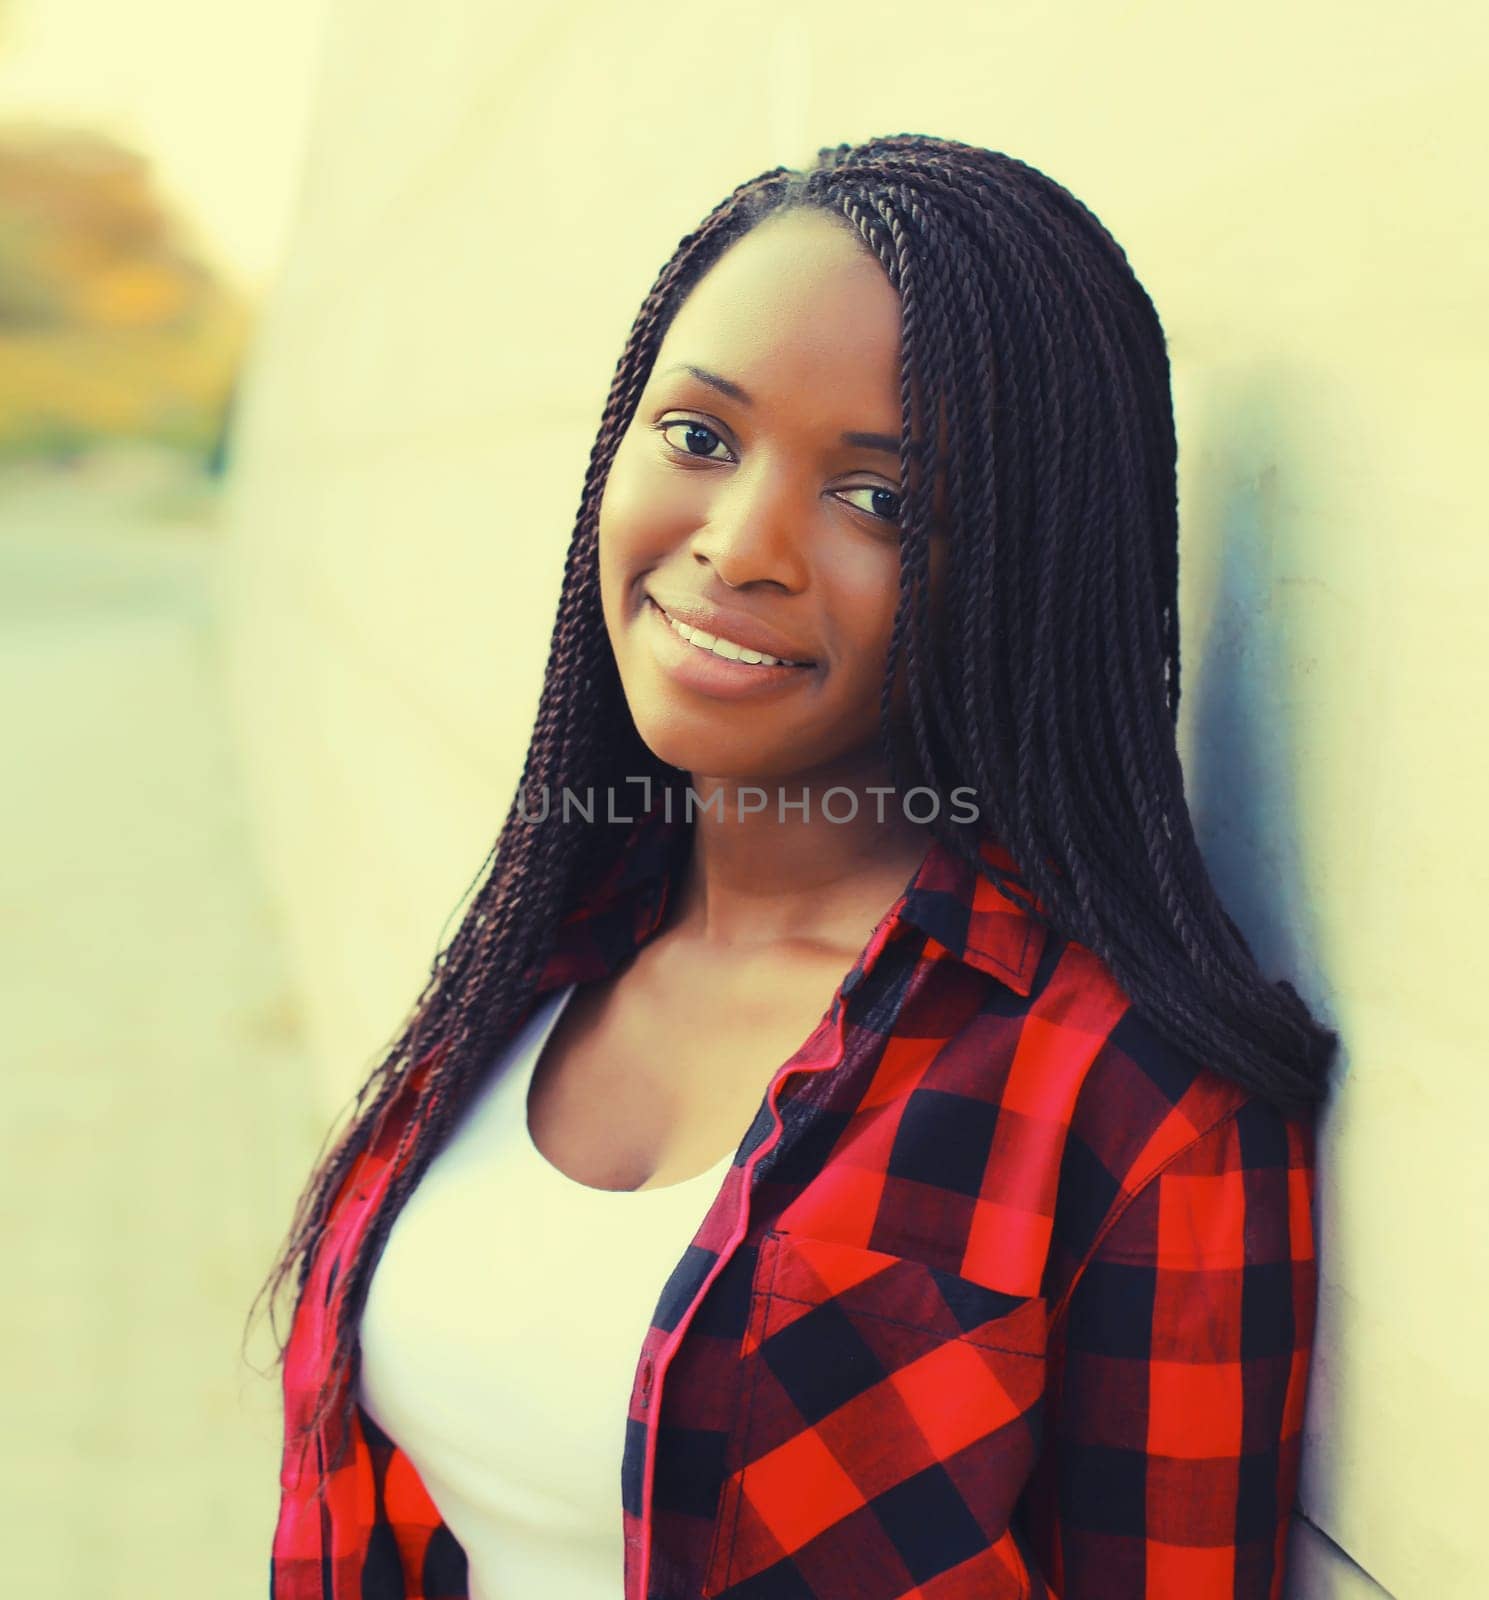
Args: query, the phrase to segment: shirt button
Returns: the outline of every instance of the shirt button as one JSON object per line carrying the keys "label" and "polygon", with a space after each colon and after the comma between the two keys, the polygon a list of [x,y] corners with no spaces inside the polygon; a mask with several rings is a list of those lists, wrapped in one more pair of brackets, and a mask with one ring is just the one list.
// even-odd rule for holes
{"label": "shirt button", "polygon": [[640,1402],[642,1410],[648,1410],[650,1402],[653,1374],[653,1359],[648,1355],[643,1361],[641,1375]]}

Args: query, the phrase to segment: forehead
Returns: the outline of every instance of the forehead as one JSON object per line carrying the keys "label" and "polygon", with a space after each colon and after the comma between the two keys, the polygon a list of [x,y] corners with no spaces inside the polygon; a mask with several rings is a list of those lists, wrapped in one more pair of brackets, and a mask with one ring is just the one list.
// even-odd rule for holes
{"label": "forehead", "polygon": [[653,367],[660,374],[675,361],[687,361],[734,380],[759,400],[786,402],[809,384],[816,393],[833,392],[880,412],[877,423],[893,422],[899,410],[900,300],[876,258],[844,224],[811,210],[768,219],[730,247],[693,288],[671,322]]}

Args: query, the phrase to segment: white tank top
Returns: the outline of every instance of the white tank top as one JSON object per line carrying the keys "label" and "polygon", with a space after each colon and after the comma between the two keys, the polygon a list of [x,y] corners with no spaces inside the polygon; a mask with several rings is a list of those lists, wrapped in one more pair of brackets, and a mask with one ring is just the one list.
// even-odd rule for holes
{"label": "white tank top", "polygon": [[486,1077],[443,1149],[434,1157],[394,1223],[371,1283],[361,1323],[358,1400],[406,1454],[468,1559],[470,1600],[527,1600],[544,1595],[573,1600],[619,1600],[623,1586],[621,1465],[630,1395],[643,1341],[664,1284],[698,1228],[732,1163],[732,1149],[710,1170],[676,1185],[637,1190],[594,1189],[565,1175],[537,1150],[527,1124],[527,1090],[543,1047],[575,986],[545,996]]}

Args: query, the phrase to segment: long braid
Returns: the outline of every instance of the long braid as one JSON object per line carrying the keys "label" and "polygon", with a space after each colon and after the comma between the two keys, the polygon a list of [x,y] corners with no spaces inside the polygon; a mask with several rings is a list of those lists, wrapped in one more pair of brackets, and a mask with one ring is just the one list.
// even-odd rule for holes
{"label": "long braid", "polygon": [[[977,798],[977,824],[935,818],[934,834],[1058,932],[1090,948],[1170,1042],[1293,1114],[1323,1099],[1336,1041],[1287,982],[1265,979],[1207,875],[1186,805],[1175,737],[1179,703],[1177,456],[1166,347],[1159,318],[1121,248],[1086,206],[1041,172],[1000,152],[901,133],[823,150],[806,171],[777,167],[741,184],[681,240],[643,300],[615,369],[585,473],[531,739],[511,805],[457,931],[440,953],[398,1036],[357,1093],[343,1133],[317,1163],[260,1300],[294,1278],[301,1292],[338,1192],[421,1062],[426,1073],[414,1113],[399,1130],[395,1176],[340,1278],[334,1354],[312,1425],[329,1418],[335,1394],[350,1416],[360,1314],[372,1273],[398,1213],[457,1120],[491,1054],[524,1011],[573,894],[614,858],[614,831],[524,818],[531,796],[648,774],[664,785],[678,777],[647,750],[630,718],[603,621],[598,574],[598,513],[609,471],[669,325],[693,286],[731,244],[769,217],[806,208],[838,221],[881,266],[901,300],[901,555],[899,591],[880,699],[881,744],[897,788],[967,786]],[[928,608],[932,532],[949,537],[946,596],[935,628]],[[977,850],[989,833],[1006,847],[1020,875],[1005,884]],[[907,716],[895,724],[892,688],[903,663]]]}
{"label": "long braid", "polygon": [[[944,391],[940,416],[921,399],[926,450],[918,462],[927,481],[939,477],[945,484],[946,527],[967,526],[965,453],[955,445],[964,435],[969,393],[976,391],[976,348],[957,337],[956,316],[945,285],[935,275],[914,283],[923,311],[921,340],[914,361],[922,370],[954,370],[959,378]],[[906,652],[915,713],[931,730],[938,753],[956,744],[961,726],[944,679],[944,652],[937,649],[933,633],[929,576],[931,508],[927,505],[923,519],[907,532],[904,566],[909,585],[901,585],[906,595],[914,595]],[[923,209],[913,191],[900,185],[894,191],[894,211],[885,213],[901,260],[901,278],[909,283],[917,255],[933,249],[937,220]],[[932,787],[946,782],[945,760],[934,758],[927,771]],[[933,445],[943,415],[946,428],[946,450]]]}
{"label": "long braid", "polygon": [[[1112,847],[1119,835],[1108,826],[1094,832],[1101,845],[1101,863],[1113,891],[1101,896],[1112,912],[1093,923],[1089,894],[1079,898],[1087,932],[1077,934],[1101,952],[1101,922],[1113,929],[1132,953],[1122,958],[1114,941],[1105,949],[1139,1001],[1160,983],[1173,961],[1172,937],[1155,945],[1155,932],[1121,913],[1153,893],[1146,872],[1135,879],[1133,869],[1146,858],[1163,897],[1171,936],[1177,926],[1189,932],[1186,962],[1202,967],[1211,992],[1198,998],[1176,997],[1170,1013],[1186,1012],[1189,1027],[1204,1028],[1217,1012],[1270,1013],[1272,1049],[1309,1062],[1302,1079],[1276,1086],[1273,1094],[1294,1104],[1313,1102],[1336,1041],[1306,1016],[1289,984],[1269,985],[1259,996],[1256,970],[1237,928],[1215,899],[1185,815],[1176,827],[1174,804],[1153,805],[1143,791],[1176,796],[1182,811],[1182,779],[1172,741],[1148,714],[1132,717],[1130,685],[1113,697],[1123,727],[1115,742],[1109,735],[1108,706],[1098,680],[1077,706],[1090,721],[1084,738],[1048,748],[1045,761],[1057,764],[1062,754],[1127,750],[1130,760],[1105,763],[1107,777],[1114,769],[1147,774],[1142,782],[1125,779],[1126,803],[1141,820],[1142,856]],[[1104,567],[1108,594],[1116,595],[1119,560],[1124,574],[1133,573],[1139,594],[1156,584],[1161,598],[1155,609],[1161,634],[1158,679],[1169,726],[1177,719],[1177,553],[1172,474],[1174,454],[1171,405],[1167,404],[1167,362],[1155,315],[1116,245],[1108,238],[1098,254],[1122,273],[1116,286],[1078,271],[1091,257],[1091,240],[1080,233],[1100,226],[1079,203],[1030,169],[1009,162],[1010,167],[1034,180],[1026,192],[1011,197],[1007,207],[1021,219],[1019,228],[995,235],[1013,256],[1022,240],[1038,240],[1044,222],[1055,240],[1057,255],[1077,263],[1073,290],[1098,322],[1090,332],[1091,348],[1122,353],[1105,361],[1120,387],[1135,383],[1148,402],[1140,405],[1131,392],[1105,408],[1139,432],[1136,443],[1106,428],[1098,454],[1108,465],[1105,483],[1124,477],[1117,496],[1103,496]],[[1048,780],[1043,787],[1052,811],[1065,819],[1054,829],[1065,868],[1079,868],[1077,812],[1064,803],[1070,785]],[[922,171],[921,184],[951,209],[961,210],[965,196],[983,187],[997,193],[997,184],[988,180],[986,153],[977,153],[976,173],[963,174],[955,187]],[[1098,626],[1082,628],[1077,605],[1065,630],[1065,663],[1073,660],[1080,632],[1093,639],[1110,632],[1116,601],[1108,604]],[[1111,822],[1111,784],[1086,784],[1091,814],[1102,823]],[[1135,646],[1119,640],[1116,658],[1130,675],[1137,661],[1155,658],[1146,641]],[[1227,1051],[1219,1040],[1214,1055],[1256,1055],[1256,1036],[1232,1033]],[[1079,600],[1086,574],[1084,562],[1073,562],[1059,576]],[[1124,606],[1128,623],[1141,629],[1154,612],[1129,603]],[[1134,491],[1131,463],[1136,459],[1147,495]],[[1142,529],[1148,537],[1136,541],[1121,534],[1128,525]],[[1028,849],[1024,826],[1008,832]],[[1153,406],[1151,396],[1158,381],[1164,404]],[[1069,693],[1059,693],[1056,702],[1069,708],[1074,704]],[[1066,388],[1078,395],[1092,387],[1089,381]],[[1052,553],[1046,545],[1042,566],[1048,574]],[[1140,570],[1143,555],[1149,557],[1149,570]],[[1143,315],[1151,332],[1143,338]],[[1137,369],[1129,381],[1128,364]]]}

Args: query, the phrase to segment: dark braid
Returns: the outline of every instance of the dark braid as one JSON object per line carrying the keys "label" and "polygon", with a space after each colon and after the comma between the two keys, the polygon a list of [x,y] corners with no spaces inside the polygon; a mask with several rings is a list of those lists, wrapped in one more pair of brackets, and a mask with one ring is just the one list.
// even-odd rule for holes
{"label": "dark braid", "polygon": [[[676,790],[686,778],[649,752],[629,715],[601,612],[597,552],[599,508],[609,470],[671,320],[694,285],[727,248],[768,217],[809,207],[841,223],[879,263],[902,301],[900,586],[880,703],[881,739],[896,789],[970,787],[980,821],[959,824],[944,812],[928,826],[948,848],[986,873],[977,845],[989,832],[1007,848],[1021,875],[999,886],[1059,934],[1085,945],[1107,965],[1138,1011],[1177,1047],[1290,1114],[1305,1115],[1323,1098],[1338,1037],[1315,1019],[1289,982],[1267,980],[1212,887],[1189,820],[1175,736],[1179,701],[1176,445],[1165,340],[1157,314],[1118,244],[1083,203],[1043,174],[1005,154],[907,133],[823,150],[807,171],[775,168],[739,186],[681,241],[644,299],[616,368],[586,472],[532,737],[514,798],[457,933],[441,951],[398,1037],[356,1096],[345,1131],[311,1176],[264,1294],[272,1301],[293,1274],[302,1291],[335,1196],[421,1060],[427,1069],[415,1114],[401,1130],[399,1171],[342,1278],[334,1359],[314,1420],[324,1420],[343,1381],[343,1422],[352,1413],[358,1325],[372,1271],[401,1207],[452,1128],[480,1073],[523,1012],[572,897],[615,857],[615,829],[565,827],[555,805],[544,823],[522,820],[524,799],[644,776]],[[939,487],[950,551],[941,619],[932,629],[928,561]],[[892,724],[892,691],[903,660],[909,725]]]}

